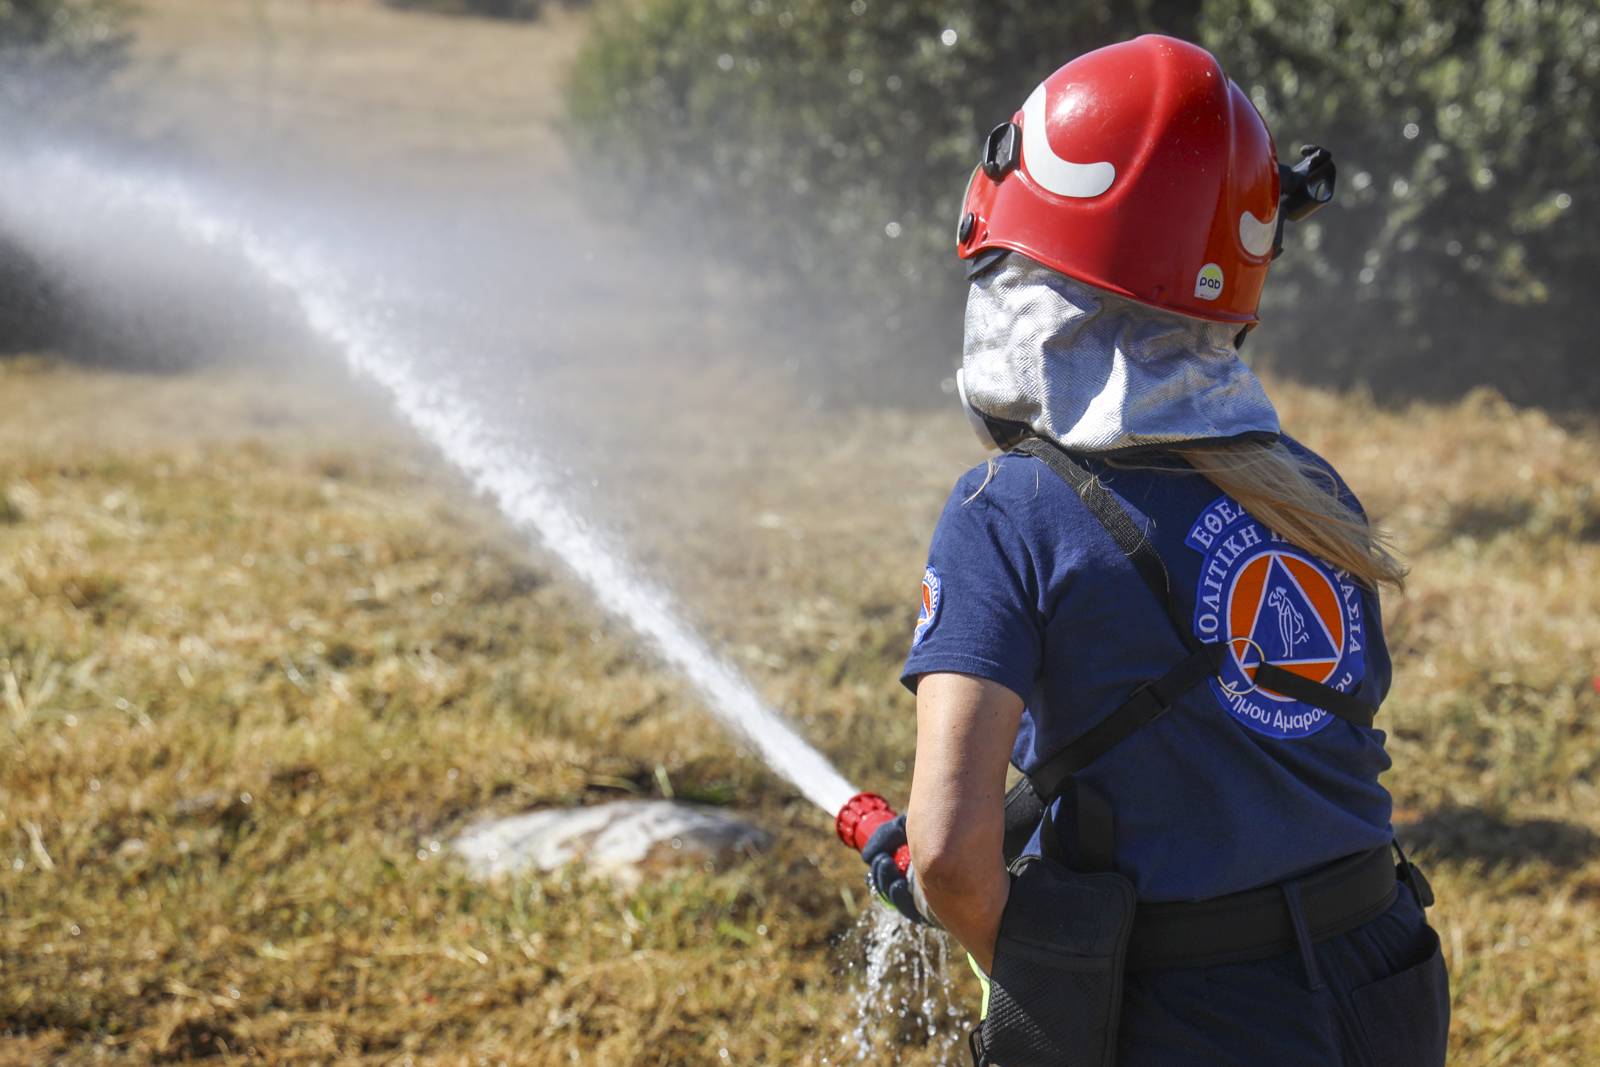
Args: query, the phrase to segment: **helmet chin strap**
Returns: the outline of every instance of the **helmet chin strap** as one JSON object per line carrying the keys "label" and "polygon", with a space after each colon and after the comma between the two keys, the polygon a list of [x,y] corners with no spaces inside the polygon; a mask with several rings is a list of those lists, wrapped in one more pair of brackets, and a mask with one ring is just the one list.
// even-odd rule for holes
{"label": "helmet chin strap", "polygon": [[964,368],[957,370],[955,378],[958,396],[969,424],[980,444],[988,451],[1007,451],[1029,434],[1029,428],[1018,424],[995,419],[978,410],[970,401],[965,387]]}

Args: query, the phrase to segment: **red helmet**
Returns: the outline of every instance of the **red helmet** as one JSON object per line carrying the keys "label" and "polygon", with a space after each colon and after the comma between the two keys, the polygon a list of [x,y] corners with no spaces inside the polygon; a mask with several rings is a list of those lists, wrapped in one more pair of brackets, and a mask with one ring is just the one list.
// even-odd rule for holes
{"label": "red helmet", "polygon": [[1148,35],[1082,55],[1059,69],[1035,89],[1011,122],[994,129],[966,192],[958,238],[958,255],[968,260],[991,248],[1017,251],[1079,281],[1181,314],[1230,323],[1252,324],[1278,235],[1280,176],[1273,139],[1258,111],[1207,50],[1171,37]]}

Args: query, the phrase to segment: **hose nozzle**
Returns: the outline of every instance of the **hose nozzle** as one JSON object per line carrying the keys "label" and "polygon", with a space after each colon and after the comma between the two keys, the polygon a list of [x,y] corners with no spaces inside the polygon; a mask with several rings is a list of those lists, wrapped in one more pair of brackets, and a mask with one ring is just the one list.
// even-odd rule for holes
{"label": "hose nozzle", "polygon": [[[875,831],[898,817],[885,798],[875,793],[863,792],[853,796],[836,815],[835,826],[839,838],[854,851],[859,852],[866,848]],[[908,871],[910,864],[909,847],[902,843],[894,853],[894,863],[903,872]]]}

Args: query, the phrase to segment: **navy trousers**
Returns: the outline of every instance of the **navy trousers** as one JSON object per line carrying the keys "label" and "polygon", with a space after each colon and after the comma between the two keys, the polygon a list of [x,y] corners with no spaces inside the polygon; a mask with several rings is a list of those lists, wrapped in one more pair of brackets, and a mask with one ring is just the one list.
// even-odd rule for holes
{"label": "navy trousers", "polygon": [[1390,911],[1348,933],[1276,958],[1242,964],[1133,972],[1127,976],[1119,1034],[1119,1067],[1443,1067],[1449,1019],[1448,981],[1438,939],[1408,888],[1402,885]]}

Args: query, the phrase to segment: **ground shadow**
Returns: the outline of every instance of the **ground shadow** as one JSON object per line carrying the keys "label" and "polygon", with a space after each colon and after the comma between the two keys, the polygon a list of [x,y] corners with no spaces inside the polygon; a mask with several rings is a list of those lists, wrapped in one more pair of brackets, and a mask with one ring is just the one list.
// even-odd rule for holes
{"label": "ground shadow", "polygon": [[1574,869],[1600,853],[1600,835],[1581,825],[1553,819],[1515,819],[1474,807],[1447,807],[1423,816],[1417,822],[1396,825],[1397,836],[1405,847],[1444,860],[1479,860],[1487,863],[1519,866],[1537,861],[1563,869]]}

